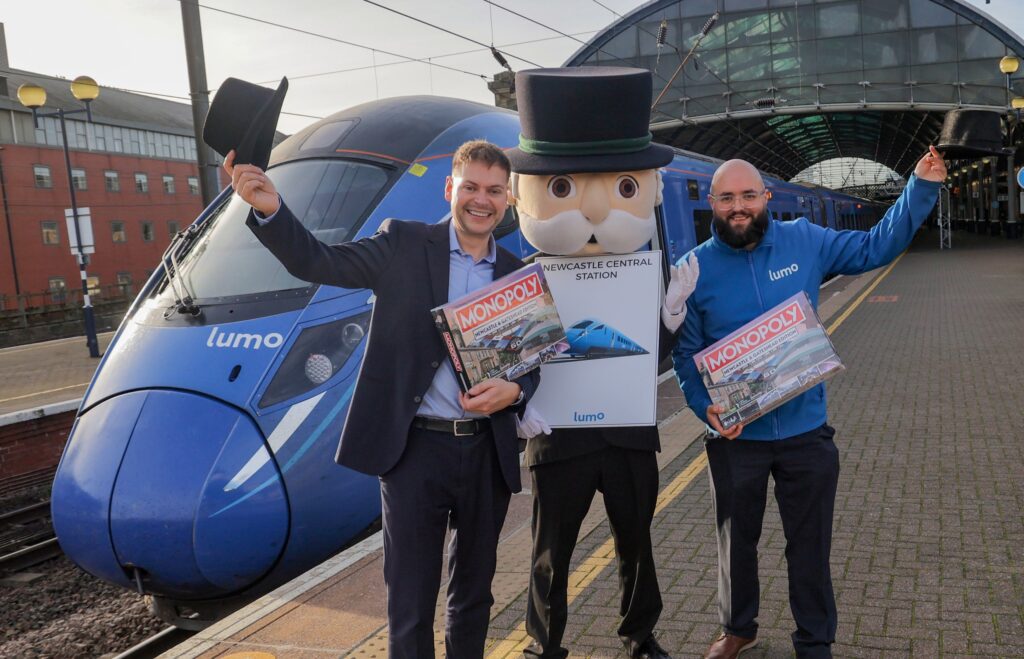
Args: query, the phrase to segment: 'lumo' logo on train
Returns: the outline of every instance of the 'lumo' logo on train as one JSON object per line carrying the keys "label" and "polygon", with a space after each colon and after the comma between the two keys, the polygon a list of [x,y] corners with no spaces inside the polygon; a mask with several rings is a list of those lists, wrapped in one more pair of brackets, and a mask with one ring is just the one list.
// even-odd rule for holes
{"label": "'lumo' logo on train", "polygon": [[279,348],[285,339],[280,333],[273,332],[264,335],[252,333],[239,333],[233,332],[227,333],[220,331],[218,327],[213,326],[206,343],[207,347],[226,348],[259,349],[263,347],[270,348]]}
{"label": "'lumo' logo on train", "polygon": [[603,421],[605,418],[605,412],[589,413],[582,413],[575,411],[573,413],[573,418],[574,422],[594,422]]}

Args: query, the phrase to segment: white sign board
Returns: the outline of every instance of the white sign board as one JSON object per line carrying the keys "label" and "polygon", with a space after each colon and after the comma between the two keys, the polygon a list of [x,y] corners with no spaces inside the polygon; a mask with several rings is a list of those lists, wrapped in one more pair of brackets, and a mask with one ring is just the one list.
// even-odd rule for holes
{"label": "white sign board", "polygon": [[72,256],[79,254],[79,236],[83,246],[82,253],[87,254],[94,254],[95,250],[91,220],[91,209],[88,207],[78,208],[78,230],[76,231],[74,215],[71,208],[65,209],[65,216]]}
{"label": "white sign board", "polygon": [[551,427],[616,426],[643,426],[656,424],[656,391],[661,285],[661,251],[587,257],[544,257],[536,259],[542,266],[571,346],[568,352],[542,366],[540,387],[530,402]]}

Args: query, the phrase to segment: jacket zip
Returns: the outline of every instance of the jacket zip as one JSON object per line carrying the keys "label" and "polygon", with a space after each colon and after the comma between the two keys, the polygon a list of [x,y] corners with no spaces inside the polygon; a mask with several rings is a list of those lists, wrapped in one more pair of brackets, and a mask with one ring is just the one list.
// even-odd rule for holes
{"label": "jacket zip", "polygon": [[[747,258],[751,273],[754,286],[758,299],[762,314],[767,310],[759,285],[753,258],[753,252],[747,251]],[[778,417],[778,409],[769,412],[772,422],[772,426],[774,431],[775,439],[780,439],[780,431]]]}

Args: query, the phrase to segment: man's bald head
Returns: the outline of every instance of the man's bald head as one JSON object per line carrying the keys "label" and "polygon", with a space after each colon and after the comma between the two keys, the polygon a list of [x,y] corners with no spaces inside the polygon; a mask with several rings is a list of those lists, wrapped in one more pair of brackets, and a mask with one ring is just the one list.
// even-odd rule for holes
{"label": "man's bald head", "polygon": [[750,163],[741,159],[733,159],[725,162],[715,171],[711,183],[711,194],[721,194],[728,191],[738,194],[748,190],[764,190],[765,186],[759,171]]}

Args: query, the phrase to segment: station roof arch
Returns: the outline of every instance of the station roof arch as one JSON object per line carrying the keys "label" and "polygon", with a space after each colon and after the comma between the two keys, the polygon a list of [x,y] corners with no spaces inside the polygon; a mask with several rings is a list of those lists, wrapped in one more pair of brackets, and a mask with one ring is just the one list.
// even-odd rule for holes
{"label": "station roof arch", "polygon": [[[596,65],[645,67],[653,72],[653,99],[651,127],[657,141],[722,159],[741,157],[785,180],[814,164],[834,158],[862,158],[879,162],[905,176],[938,135],[945,112],[957,107],[1006,111],[1010,95],[1024,95],[1024,79],[1014,80],[1010,90],[997,62],[1006,54],[1024,58],[1022,38],[964,0],[655,0],[642,5],[600,32],[566,62],[566,66]],[[716,10],[720,15],[684,68],[679,66]],[[665,45],[658,46],[658,34],[664,25]]]}

